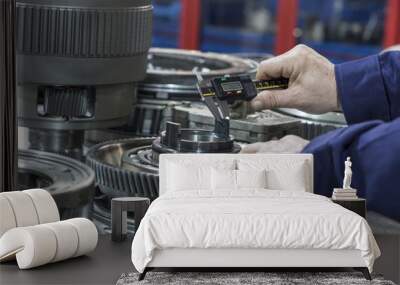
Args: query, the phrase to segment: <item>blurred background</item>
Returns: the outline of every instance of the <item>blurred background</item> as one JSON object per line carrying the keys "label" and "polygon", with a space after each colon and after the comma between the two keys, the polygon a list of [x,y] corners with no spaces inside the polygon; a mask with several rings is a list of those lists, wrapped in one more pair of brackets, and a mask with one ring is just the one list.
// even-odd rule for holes
{"label": "blurred background", "polygon": [[336,63],[355,59],[379,52],[384,48],[392,45],[398,42],[399,32],[396,28],[399,24],[397,5],[399,1],[387,0],[327,0],[323,1],[303,0],[220,0],[216,1],[206,0],[154,0],[154,10],[153,46],[195,49],[228,53],[246,52],[279,54],[300,43],[306,44],[313,48]]}
{"label": "blurred background", "polygon": [[[394,0],[217,0],[164,0],[122,1],[106,0],[102,2],[88,1],[92,6],[88,7],[80,0],[67,0],[67,9],[57,0],[42,0],[45,5],[29,0],[17,0],[16,11],[17,96],[18,140],[18,189],[41,187],[53,193],[64,218],[84,215],[93,217],[105,231],[109,231],[110,215],[110,202],[113,197],[138,196],[154,199],[158,196],[158,156],[160,149],[155,143],[169,121],[192,130],[214,131],[214,118],[201,100],[196,87],[197,80],[193,71],[198,70],[205,79],[230,75],[247,74],[254,78],[260,61],[285,52],[300,43],[308,45],[335,63],[353,60],[377,53],[400,42],[400,0]],[[341,111],[316,115],[285,108],[252,112],[245,102],[236,102],[230,105],[230,133],[238,144],[242,145],[282,138],[287,135],[296,135],[308,140],[330,131],[348,125]],[[50,13],[58,25],[54,25],[46,19]],[[163,146],[161,152],[180,152]],[[63,25],[62,18],[72,19],[68,25]]]}

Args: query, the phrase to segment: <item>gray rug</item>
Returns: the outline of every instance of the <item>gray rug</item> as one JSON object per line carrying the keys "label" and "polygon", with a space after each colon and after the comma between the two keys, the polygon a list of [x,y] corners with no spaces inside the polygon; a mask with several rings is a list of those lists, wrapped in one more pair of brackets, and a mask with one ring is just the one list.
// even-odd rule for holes
{"label": "gray rug", "polygon": [[139,285],[154,284],[161,285],[165,284],[176,285],[196,284],[229,285],[264,284],[271,285],[296,285],[300,284],[343,285],[356,285],[360,284],[377,285],[396,285],[393,282],[385,280],[380,276],[374,276],[372,281],[366,280],[361,273],[357,272],[275,272],[198,272],[148,272],[144,280],[138,282],[138,273],[133,273],[123,274],[117,282],[117,285]]}

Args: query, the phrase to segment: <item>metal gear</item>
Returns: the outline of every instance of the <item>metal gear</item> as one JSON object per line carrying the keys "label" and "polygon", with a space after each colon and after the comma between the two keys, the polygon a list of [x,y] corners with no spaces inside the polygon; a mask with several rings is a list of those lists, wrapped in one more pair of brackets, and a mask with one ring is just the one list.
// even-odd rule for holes
{"label": "metal gear", "polygon": [[19,150],[18,157],[18,189],[21,190],[32,188],[42,188],[48,190],[56,202],[61,214],[62,218],[66,218],[74,216],[90,215],[86,206],[91,204],[94,194],[94,173],[91,168],[79,161],[60,155],[47,152],[32,150]]}

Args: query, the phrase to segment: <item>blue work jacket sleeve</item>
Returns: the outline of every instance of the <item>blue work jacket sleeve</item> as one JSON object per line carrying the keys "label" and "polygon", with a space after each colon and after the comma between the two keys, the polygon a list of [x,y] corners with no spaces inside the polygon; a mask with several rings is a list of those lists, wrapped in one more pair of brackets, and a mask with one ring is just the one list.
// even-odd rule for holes
{"label": "blue work jacket sleeve", "polygon": [[390,121],[400,116],[400,51],[395,51],[372,56],[362,59],[341,64],[335,65],[335,73],[337,85],[337,90],[340,102],[348,124],[352,124],[372,120],[377,120]]}
{"label": "blue work jacket sleeve", "polygon": [[302,152],[314,154],[314,193],[330,196],[334,187],[341,187],[344,174],[344,161],[348,155],[352,158],[353,178],[352,187],[358,189],[358,196],[367,198],[367,208],[400,221],[400,117],[400,52],[390,52],[349,63],[337,65],[335,69],[338,90],[344,113],[349,126],[345,128],[332,131],[313,140],[308,144]]}

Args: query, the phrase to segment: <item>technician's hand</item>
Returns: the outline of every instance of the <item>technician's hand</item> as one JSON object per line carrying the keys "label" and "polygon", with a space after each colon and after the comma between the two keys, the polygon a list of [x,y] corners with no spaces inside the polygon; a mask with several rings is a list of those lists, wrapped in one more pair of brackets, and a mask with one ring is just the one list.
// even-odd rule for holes
{"label": "technician's hand", "polygon": [[284,77],[289,79],[289,88],[284,90],[273,90],[260,92],[257,97],[252,100],[251,105],[253,109],[258,110],[275,108],[279,107],[290,108],[295,108],[310,113],[324,113],[330,111],[335,111],[340,109],[337,95],[334,65],[327,59],[322,56],[312,49],[304,45],[298,45],[282,55],[261,62],[256,76],[259,80]]}
{"label": "technician's hand", "polygon": [[309,143],[309,141],[297,136],[293,135],[288,135],[278,140],[273,140],[266,142],[260,142],[249,144],[242,148],[241,153],[298,153],[302,151],[305,146]]}

